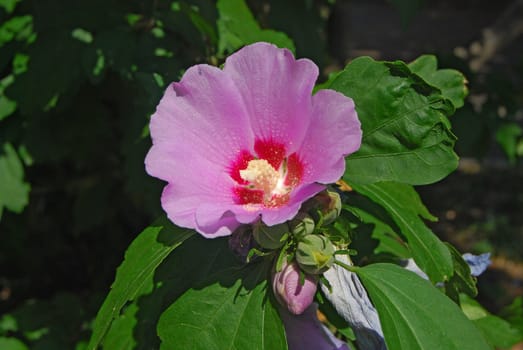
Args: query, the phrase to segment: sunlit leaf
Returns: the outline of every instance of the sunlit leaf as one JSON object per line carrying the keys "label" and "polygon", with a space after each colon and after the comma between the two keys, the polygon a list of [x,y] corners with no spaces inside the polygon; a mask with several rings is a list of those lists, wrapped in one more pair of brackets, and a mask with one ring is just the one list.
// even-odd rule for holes
{"label": "sunlit leaf", "polygon": [[383,181],[393,181],[411,184],[427,184],[440,180],[456,169],[459,160],[453,150],[455,138],[451,131],[447,115],[453,112],[454,108],[450,102],[441,96],[439,90],[430,86],[411,72],[403,62],[379,62],[367,57],[363,57],[354,60],[340,73],[332,77],[331,83],[322,86],[339,91],[353,99],[362,125],[363,137],[361,149],[347,158],[344,179],[350,183],[371,183]]}
{"label": "sunlit leaf", "polygon": [[455,350],[479,350],[490,349],[479,331],[472,322],[468,320],[459,307],[427,281],[413,273],[393,264],[371,264],[356,271],[367,291],[378,312],[386,341],[389,350],[432,350],[436,349]]}
{"label": "sunlit leaf", "polygon": [[394,183],[376,183],[378,184],[360,185],[354,185],[354,189],[358,192],[366,196],[384,208],[389,214],[397,226],[400,230],[399,234],[403,235],[406,239],[411,253],[416,263],[430,278],[434,282],[439,282],[448,280],[453,274],[453,264],[450,252],[447,248],[429,228],[425,224],[421,218],[433,218],[423,205],[419,197],[413,188],[409,185]]}
{"label": "sunlit leaf", "polygon": [[[250,349],[283,350],[287,349],[283,327],[277,311],[267,293],[267,281],[270,265],[265,262],[260,262],[245,266],[233,259],[225,239],[222,244],[213,250],[211,262],[206,270],[199,270],[196,283],[173,302],[161,316],[158,325],[158,333],[162,341],[161,349],[187,348],[196,349]],[[200,250],[211,251],[205,247],[211,244],[201,239]]]}

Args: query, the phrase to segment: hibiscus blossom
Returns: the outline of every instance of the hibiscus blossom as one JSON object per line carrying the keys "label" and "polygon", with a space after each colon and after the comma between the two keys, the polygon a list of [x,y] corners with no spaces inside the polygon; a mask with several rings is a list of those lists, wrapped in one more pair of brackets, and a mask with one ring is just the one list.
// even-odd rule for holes
{"label": "hibiscus blossom", "polygon": [[241,224],[248,224],[260,219],[269,227],[294,218],[303,202],[340,178],[345,168],[344,157],[358,149],[361,142],[361,128],[351,99],[333,90],[321,90],[312,96],[312,90],[318,75],[318,68],[311,60],[295,59],[290,51],[265,43],[257,43],[245,47],[229,57],[222,69],[208,65],[197,65],[187,69],[180,82],[170,84],[149,123],[153,145],[145,160],[147,173],[167,182],[162,194],[162,206],[171,221],[181,227],[193,228],[206,237],[227,236]]}

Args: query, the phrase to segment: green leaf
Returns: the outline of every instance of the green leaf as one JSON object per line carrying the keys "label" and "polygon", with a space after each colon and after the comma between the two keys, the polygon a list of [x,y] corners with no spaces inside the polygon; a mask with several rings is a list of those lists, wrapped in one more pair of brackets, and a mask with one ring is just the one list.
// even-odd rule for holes
{"label": "green leaf", "polygon": [[139,309],[137,303],[133,303],[126,307],[124,313],[114,320],[109,330],[103,340],[103,349],[136,349],[136,342],[133,335],[137,322],[137,317],[136,315]]}
{"label": "green leaf", "polygon": [[15,338],[10,338],[0,337],[0,349],[11,350],[28,350],[29,348],[21,341]]}
{"label": "green leaf", "polygon": [[515,123],[506,123],[499,127],[499,128],[496,132],[496,141],[500,144],[502,148],[509,160],[511,164],[515,164],[515,161],[518,154],[517,150],[518,144],[518,140],[521,136],[523,134],[523,130],[519,124]]}
{"label": "green leaf", "polygon": [[479,331],[472,322],[468,320],[458,306],[424,279],[411,272],[392,264],[373,264],[362,268],[358,268],[356,272],[360,278],[378,312],[383,329],[386,343],[389,350],[432,350],[436,349],[455,350],[477,350],[490,349]]}
{"label": "green leaf", "polygon": [[470,268],[456,248],[447,243],[446,245],[452,256],[454,270],[454,274],[446,284],[445,282],[445,293],[456,302],[459,302],[459,296],[460,292],[467,294],[471,297],[475,297],[477,295],[478,291],[476,287],[476,279],[471,274]]}
{"label": "green leaf", "polygon": [[236,258],[232,255],[225,239],[206,239],[198,235],[193,235],[167,257],[157,268],[153,278],[148,279],[131,304],[126,307],[124,311],[113,323],[103,341],[103,345],[105,349],[120,348],[125,345],[132,346],[136,350],[156,349],[160,347],[160,339],[157,334],[157,324],[161,314],[186,291],[197,284],[208,275],[209,271],[237,263]]}
{"label": "green leaf", "polygon": [[0,80],[0,121],[13,113],[16,109],[17,104],[5,96],[4,93],[5,88],[12,84],[14,82],[14,78],[13,74],[9,74],[4,78]]}
{"label": "green leaf", "polygon": [[422,55],[408,65],[412,72],[418,75],[431,85],[439,89],[444,97],[450,100],[456,109],[462,107],[464,104],[464,100],[468,92],[466,85],[466,79],[462,73],[453,69],[437,69],[437,58],[433,55]]}
{"label": "green leaf", "polygon": [[483,334],[487,341],[493,346],[499,348],[508,348],[523,340],[523,333],[516,328],[515,328],[508,322],[501,318],[491,314],[487,311],[475,300],[461,293],[460,297],[460,301],[462,309],[469,319],[473,321]]}
{"label": "green leaf", "polygon": [[[287,349],[285,333],[277,311],[267,293],[267,278],[269,273],[270,261],[244,266],[230,259],[231,252],[224,243],[209,268],[198,275],[203,279],[194,285],[170,305],[161,316],[158,325],[158,333],[162,341],[161,349],[224,349]],[[208,251],[205,246],[199,249]]]}
{"label": "green leaf", "polygon": [[[374,254],[385,253],[389,253],[402,258],[410,258],[411,255],[406,245],[398,234],[399,230],[388,214],[378,205],[364,197],[356,202],[353,201],[345,208],[358,217],[363,223],[372,225],[372,237],[380,242],[374,250]],[[390,227],[394,225],[394,229]]]}
{"label": "green leaf", "polygon": [[287,48],[294,52],[295,49],[292,40],[283,33],[272,30],[264,30],[260,28],[244,0],[218,0],[217,7],[219,13],[219,17],[217,24],[219,36],[218,45],[218,54],[222,55],[226,52],[232,52],[245,45],[260,41],[270,42],[279,47]]}
{"label": "green leaf", "polygon": [[13,40],[21,41],[27,39],[29,35],[32,31],[33,20],[32,16],[27,15],[21,16],[14,17],[5,22],[1,24],[0,29],[0,47]]}
{"label": "green leaf", "polygon": [[400,230],[400,232],[406,239],[412,256],[416,263],[429,277],[433,283],[447,281],[453,274],[453,264],[450,252],[447,248],[424,223],[420,216],[426,218],[434,220],[421,201],[415,190],[411,186],[403,184],[389,182],[365,185],[355,185],[353,186],[356,191],[366,196],[384,208],[389,214]]}
{"label": "green leaf", "polygon": [[446,115],[453,113],[454,108],[450,102],[440,95],[440,91],[429,85],[416,75],[402,62],[378,62],[366,56],[354,60],[341,72],[332,78],[330,85],[324,86],[338,91],[354,99],[357,112],[362,125],[363,135],[362,144],[359,151],[349,156],[346,161],[346,171],[343,179],[350,183],[371,183],[383,181],[394,181],[416,185],[433,183],[445,177],[457,167],[458,159],[453,149],[456,138],[450,130],[450,124]]}
{"label": "green leaf", "polygon": [[0,154],[0,219],[4,207],[14,212],[19,213],[22,211],[29,201],[29,197],[30,185],[23,181],[24,175],[24,169],[21,161],[12,145],[6,142],[3,146],[4,155]]}
{"label": "green leaf", "polygon": [[170,253],[188,238],[195,233],[191,230],[178,228],[170,223],[166,218],[162,218],[156,223],[144,230],[131,244],[125,254],[125,259],[117,271],[115,280],[108,295],[99,311],[93,326],[93,332],[87,349],[96,349],[114,320],[120,313],[125,304],[132,300],[146,289],[151,288],[155,270]]}
{"label": "green leaf", "polygon": [[523,334],[523,296],[518,296],[520,297],[515,298],[511,304],[505,307],[501,310],[500,315],[505,319],[509,321],[512,326],[520,330],[520,333]]}
{"label": "green leaf", "polygon": [[0,0],[0,7],[3,7],[7,13],[12,13],[14,10],[18,2],[22,1],[20,0]]}

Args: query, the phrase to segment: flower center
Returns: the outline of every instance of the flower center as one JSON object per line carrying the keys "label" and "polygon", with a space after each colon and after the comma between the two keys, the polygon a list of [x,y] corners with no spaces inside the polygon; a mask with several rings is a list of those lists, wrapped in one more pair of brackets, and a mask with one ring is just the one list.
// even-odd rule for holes
{"label": "flower center", "polygon": [[255,159],[249,161],[246,169],[239,171],[241,178],[249,183],[252,187],[252,189],[263,190],[265,199],[269,199],[273,194],[282,194],[281,191],[285,192],[283,184],[283,179],[278,171],[272,167],[266,159]]}
{"label": "flower center", "polygon": [[271,140],[265,141],[257,140],[254,147],[255,155],[245,150],[240,152],[236,158],[231,164],[229,170],[230,177],[236,182],[232,189],[234,200],[237,204],[243,204],[246,208],[255,210],[261,206],[269,208],[279,207],[286,204],[289,201],[292,190],[300,184],[303,173],[303,165],[296,152],[286,157],[285,146]]}

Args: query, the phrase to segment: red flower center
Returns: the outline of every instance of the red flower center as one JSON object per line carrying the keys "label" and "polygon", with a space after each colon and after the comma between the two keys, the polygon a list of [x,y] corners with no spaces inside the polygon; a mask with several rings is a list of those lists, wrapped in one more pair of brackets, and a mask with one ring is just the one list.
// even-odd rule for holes
{"label": "red flower center", "polygon": [[303,165],[296,152],[286,157],[285,146],[272,140],[257,140],[254,145],[255,157],[249,151],[243,150],[233,162],[229,170],[230,176],[235,180],[237,184],[232,190],[234,199],[237,204],[249,205],[262,205],[266,207],[278,207],[285,204],[289,201],[291,191],[300,183],[303,173]]}

